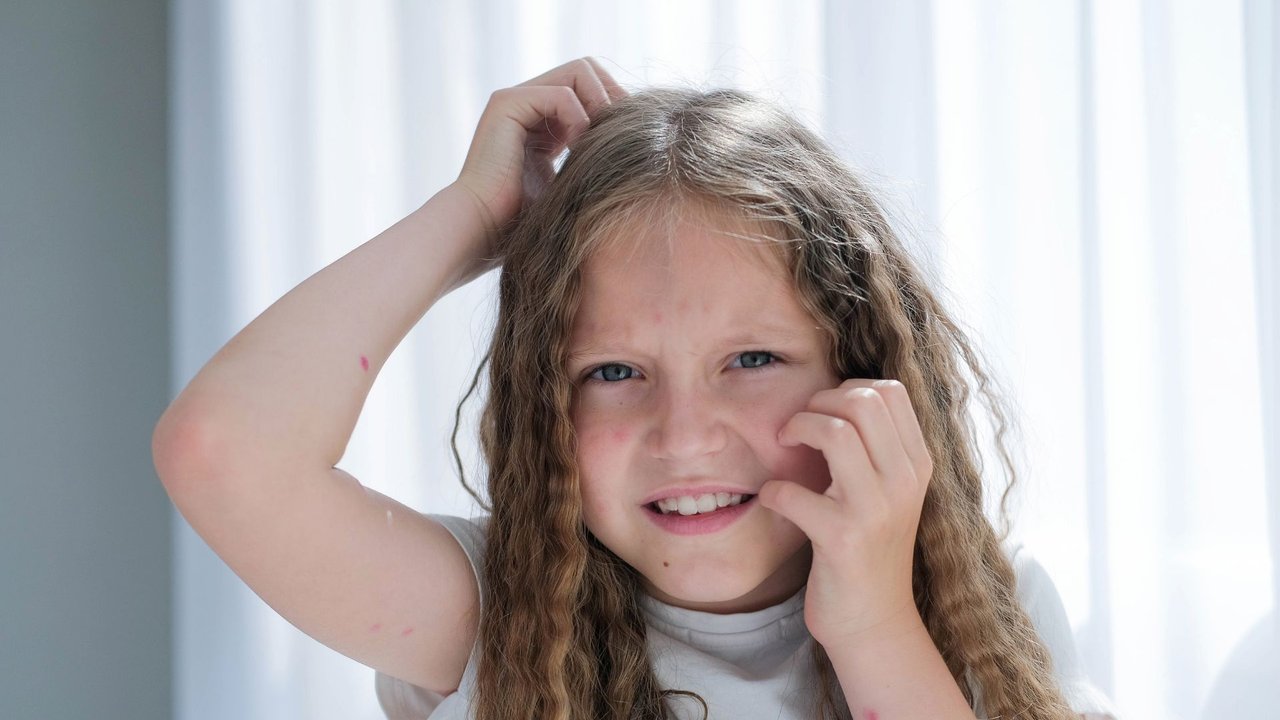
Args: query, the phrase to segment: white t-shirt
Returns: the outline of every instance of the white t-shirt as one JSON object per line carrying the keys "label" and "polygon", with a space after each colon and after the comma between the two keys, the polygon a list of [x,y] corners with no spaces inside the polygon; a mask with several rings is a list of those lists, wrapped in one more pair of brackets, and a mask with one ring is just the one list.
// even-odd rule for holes
{"label": "white t-shirt", "polygon": [[[646,595],[640,598],[647,622],[647,645],[660,687],[695,691],[707,702],[710,720],[749,718],[812,719],[817,680],[812,660],[812,640],[803,621],[804,588],[784,602],[755,612],[722,615],[673,607]],[[1054,659],[1055,672],[1067,701],[1076,712],[1117,717],[1109,700],[1088,681],[1079,660],[1068,620],[1058,594],[1044,568],[1019,546],[1010,552],[1018,579],[1018,595]],[[457,692],[444,696],[380,672],[375,673],[376,694],[388,720],[463,720],[469,717],[469,699],[476,685],[477,649],[473,648]],[[429,515],[446,527],[459,541],[475,569],[481,566],[486,518],[475,521],[447,515]],[[693,698],[673,695],[668,702],[678,718],[701,719],[701,705]]]}

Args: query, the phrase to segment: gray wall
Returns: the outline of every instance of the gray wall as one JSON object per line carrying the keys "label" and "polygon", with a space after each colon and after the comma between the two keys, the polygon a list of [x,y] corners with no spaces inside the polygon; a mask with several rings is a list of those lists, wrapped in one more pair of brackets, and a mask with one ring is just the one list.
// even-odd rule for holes
{"label": "gray wall", "polygon": [[169,372],[167,257],[167,2],[159,0],[102,3],[54,0],[6,0],[0,4],[0,718],[7,720],[79,718],[162,718],[171,715],[170,506],[150,461],[150,433],[168,400]]}

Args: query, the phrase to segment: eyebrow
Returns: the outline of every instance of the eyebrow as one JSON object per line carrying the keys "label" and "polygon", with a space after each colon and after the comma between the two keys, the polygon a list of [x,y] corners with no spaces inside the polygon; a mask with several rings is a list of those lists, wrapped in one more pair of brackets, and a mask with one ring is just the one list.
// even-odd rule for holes
{"label": "eyebrow", "polygon": [[[730,335],[716,338],[711,344],[718,346],[729,345],[750,345],[755,344],[763,346],[779,342],[789,343],[801,340],[802,334],[796,327],[779,325],[763,325],[744,330],[739,330]],[[567,357],[570,361],[593,355],[606,355],[626,348],[626,343],[609,334],[603,336],[571,350]]]}

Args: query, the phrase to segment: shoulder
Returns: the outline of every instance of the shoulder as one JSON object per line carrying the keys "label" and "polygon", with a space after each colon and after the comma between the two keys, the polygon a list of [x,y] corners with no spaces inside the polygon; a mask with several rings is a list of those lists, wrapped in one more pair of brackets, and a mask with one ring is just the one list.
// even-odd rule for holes
{"label": "shoulder", "polygon": [[1003,548],[1014,569],[1017,585],[1016,591],[1020,604],[1028,615],[1041,641],[1052,658],[1054,674],[1067,701],[1077,713],[1102,718],[1118,718],[1110,699],[1095,686],[1087,674],[1077,648],[1074,631],[1060,595],[1049,573],[1030,548],[1020,542],[1007,542]]}
{"label": "shoulder", "polygon": [[[1062,620],[1066,619],[1060,595],[1049,573],[1031,549],[1022,542],[1008,541],[1002,547],[1014,570],[1017,584],[1017,593],[1020,601],[1026,611],[1032,614],[1043,613],[1050,616],[1056,615],[1055,609],[1063,609]],[[1045,619],[1057,619],[1051,617]]]}
{"label": "shoulder", "polygon": [[1016,593],[1020,604],[1032,621],[1042,641],[1055,659],[1055,670],[1059,675],[1076,673],[1079,669],[1079,662],[1075,647],[1074,634],[1061,597],[1049,573],[1030,549],[1021,542],[1004,544],[1003,549],[1014,570],[1016,581]]}
{"label": "shoulder", "polygon": [[475,567],[479,567],[479,561],[482,557],[489,519],[487,515],[470,518],[439,514],[427,514],[426,516],[444,526],[458,541],[465,551]]}

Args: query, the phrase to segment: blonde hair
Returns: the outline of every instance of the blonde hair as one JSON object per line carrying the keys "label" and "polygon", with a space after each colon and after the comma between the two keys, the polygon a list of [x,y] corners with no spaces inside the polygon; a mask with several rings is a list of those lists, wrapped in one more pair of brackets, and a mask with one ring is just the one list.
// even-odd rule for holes
{"label": "blonde hair", "polygon": [[[872,192],[816,134],[775,106],[743,91],[664,89],[638,91],[601,112],[574,144],[556,179],[504,232],[499,314],[489,353],[489,393],[481,421],[481,444],[488,471],[489,524],[482,578],[486,590],[479,631],[480,654],[474,708],[479,720],[668,717],[667,696],[697,693],[659,687],[647,654],[638,574],[584,528],[571,406],[575,386],[566,373],[567,345],[579,299],[581,265],[592,252],[634,222],[670,221],[678,208],[701,202],[758,223],[781,241],[800,299],[831,339],[831,365],[841,377],[895,378],[906,386],[935,464],[919,523],[913,566],[914,599],[929,633],[965,697],[992,717],[1058,720],[1073,717],[1052,676],[1051,658],[1017,600],[1014,572],[1000,545],[1009,530],[1005,502],[1017,479],[1004,439],[1013,417],[978,354],[929,289]],[[994,419],[995,439],[1009,480],[1000,504],[1005,531],[998,535],[983,512],[982,458],[968,410],[973,384]],[[818,679],[814,717],[850,717],[822,645],[812,643]]]}

